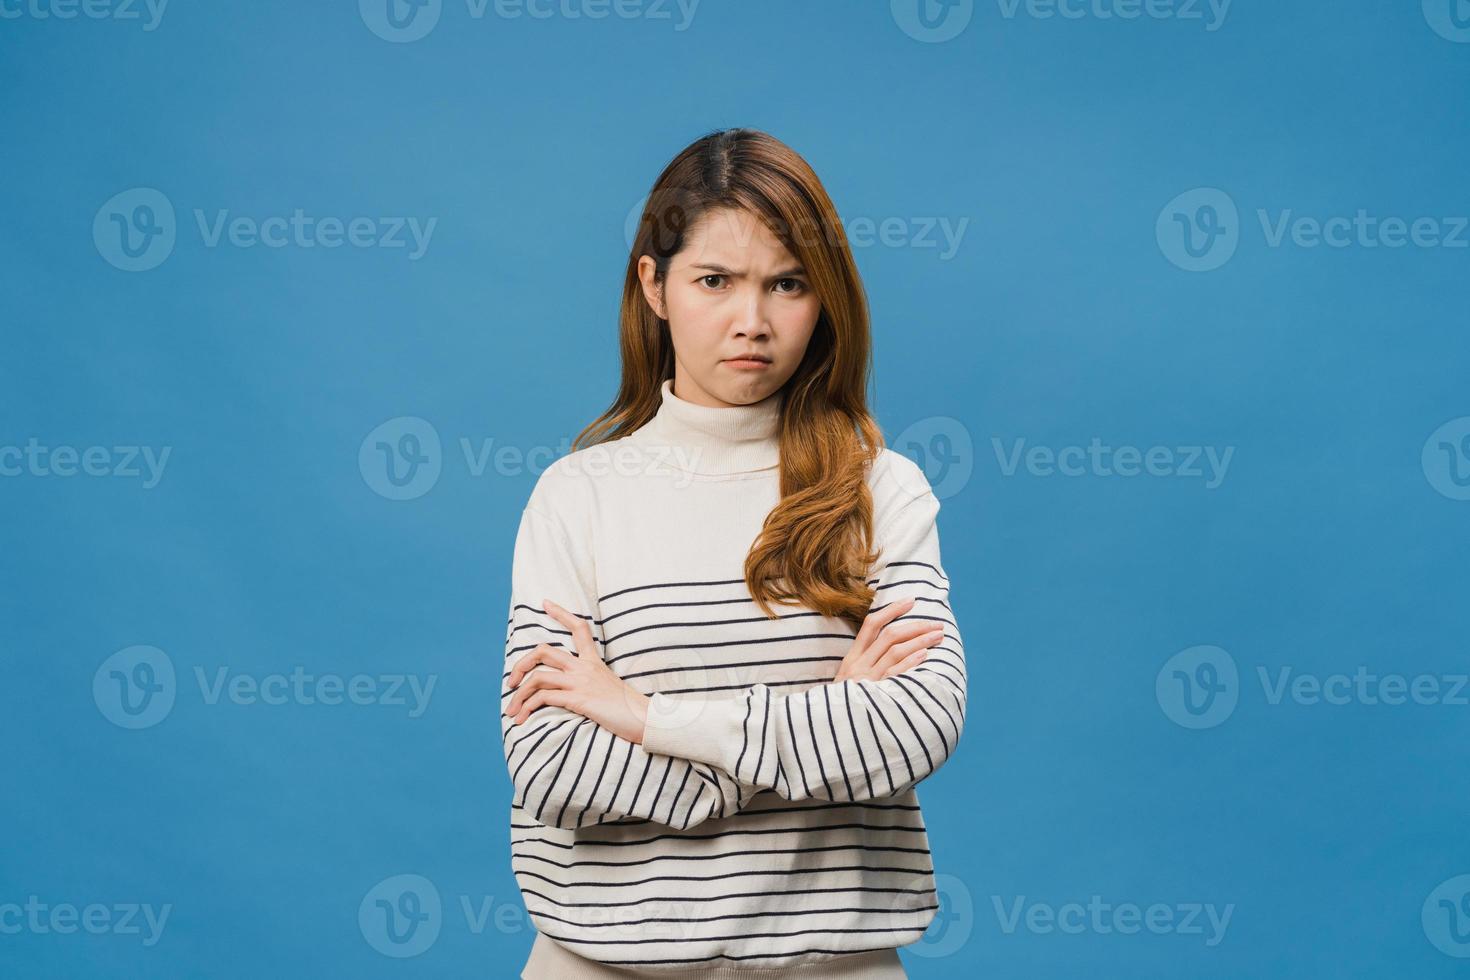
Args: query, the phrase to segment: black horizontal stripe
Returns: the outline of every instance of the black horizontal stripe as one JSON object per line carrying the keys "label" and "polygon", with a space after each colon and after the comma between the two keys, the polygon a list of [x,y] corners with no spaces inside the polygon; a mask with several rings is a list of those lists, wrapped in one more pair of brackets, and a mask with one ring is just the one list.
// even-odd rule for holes
{"label": "black horizontal stripe", "polygon": [[531,871],[517,870],[517,874],[523,874],[538,878],[558,888],[628,888],[660,881],[710,882],[729,878],[769,876],[774,877],[798,877],[808,875],[821,875],[846,871],[854,871],[872,874],[887,872],[911,874],[925,874],[929,869],[889,866],[857,865],[840,865],[838,866],[760,870],[732,871],[708,875],[656,875],[634,880],[615,882],[604,881],[560,882]]}
{"label": "black horizontal stripe", "polygon": [[841,639],[851,642],[856,634],[849,633],[809,633],[770,637],[759,637],[723,642],[675,643],[629,651],[607,659],[609,665],[628,657],[672,650],[717,649],[777,643],[788,644],[803,640],[822,639]]}
{"label": "black horizontal stripe", "polygon": [[[597,946],[620,945],[643,946],[661,944],[726,941],[732,939],[769,938],[789,938],[802,935],[821,934],[906,933],[914,931],[915,927],[911,925],[900,927],[846,927],[818,928],[781,932],[752,932],[730,935],[636,939],[581,939],[557,936],[547,933],[548,937],[562,942]],[[675,962],[671,960],[658,960],[640,959],[639,964]],[[894,915],[907,914],[906,910],[899,910]],[[784,954],[764,954],[768,956],[789,955]],[[734,957],[741,959],[750,957]]]}
{"label": "black horizontal stripe", "polygon": [[794,854],[811,854],[841,851],[880,852],[885,851],[929,855],[928,849],[855,843],[795,848],[769,848],[710,853],[683,854],[677,853],[658,853],[642,859],[624,861],[581,860],[562,862],[549,857],[512,850],[512,859],[535,860],[563,869],[578,867],[638,867],[665,860],[694,861],[714,861],[732,858],[743,858],[757,855]]}
{"label": "black horizontal stripe", "polygon": [[[525,629],[540,628],[551,634],[567,637],[571,636],[570,630],[563,628],[560,622],[541,609],[522,603],[517,603],[512,606],[512,615],[508,624],[510,635]],[[519,610],[525,610],[545,620],[545,622],[537,620],[516,625],[514,613]],[[600,626],[600,622],[590,615],[574,612],[572,614],[594,626]],[[593,630],[594,638],[598,631]]]}
{"label": "black horizontal stripe", "polygon": [[927,568],[935,572],[945,583],[949,583],[949,578],[938,566],[925,562],[913,560],[895,560],[886,563],[883,567],[884,569],[898,567],[916,566]]}
{"label": "black horizontal stripe", "polygon": [[635,634],[653,630],[686,628],[693,629],[745,625],[759,625],[763,627],[771,623],[823,616],[820,612],[811,611],[786,614],[773,617],[759,616],[717,620],[675,621],[653,623],[636,627],[606,639],[605,645],[609,645],[616,641],[622,640]]}
{"label": "black horizontal stripe", "polygon": [[640,919],[611,922],[581,922],[552,914],[546,911],[538,911],[534,913],[537,917],[556,921],[583,928],[623,927],[644,925],[652,923],[669,922],[681,924],[700,922],[717,922],[753,918],[781,918],[808,915],[820,915],[846,913],[869,913],[883,915],[919,913],[938,910],[940,906],[936,904],[907,909],[852,907],[830,907],[742,913],[732,913],[725,915],[701,917],[651,917]]}
{"label": "black horizontal stripe", "polygon": [[[754,605],[753,598],[743,597],[728,599],[659,603],[635,607],[591,622],[601,625],[630,614],[656,609],[703,607],[722,605]],[[743,620],[750,622],[772,622],[804,616],[814,616],[822,614],[813,610],[789,614],[778,614],[773,617],[761,616]],[[685,625],[714,625],[715,621],[698,621],[694,623],[656,623],[629,631]],[[945,599],[922,595],[914,595],[915,602],[930,602],[949,609],[949,604]],[[892,603],[885,603],[871,607],[869,613],[878,612]],[[608,641],[619,638],[630,634],[619,634]],[[524,624],[517,629],[523,629],[535,624]],[[891,584],[909,584],[896,582]],[[870,585],[879,580],[873,580]]]}
{"label": "black horizontal stripe", "polygon": [[[592,625],[601,627],[615,619],[637,612],[669,608],[690,608],[717,605],[754,605],[754,600],[748,593],[744,596],[704,600],[687,600],[645,604],[617,612],[600,619],[588,614],[572,613]],[[542,609],[525,603],[513,603],[507,624],[510,634],[532,628],[541,628],[554,635],[570,637],[570,631],[562,628],[560,623]],[[802,617],[822,616],[818,611],[802,611],[769,617],[764,615],[742,620],[659,623],[645,625],[607,639],[607,643],[647,629],[670,628],[685,626],[727,625],[742,622],[762,623]],[[677,582],[635,587],[601,597],[599,601],[628,592],[656,588],[677,588],[697,586],[744,585],[743,579],[702,582]],[[924,579],[901,579],[883,583],[882,576],[865,581],[879,591],[901,585],[920,583],[947,595],[948,590],[947,579],[941,584]],[[517,624],[514,613],[520,609],[543,619]],[[935,602],[949,609],[945,599],[915,595],[916,601]],[[922,562],[892,562],[888,567],[899,565],[920,565],[931,569],[935,567]],[[887,603],[874,606],[870,611],[877,612],[886,607]],[[594,630],[594,639],[603,642]]]}
{"label": "black horizontal stripe", "polygon": [[[680,688],[662,688],[660,692],[668,695],[705,693],[734,690],[747,690],[752,686],[748,683],[737,683],[735,684]],[[825,674],[820,676],[787,680],[768,680],[760,682],[767,688],[773,688],[800,685],[817,686],[831,681],[833,675]]]}
{"label": "black horizontal stripe", "polygon": [[636,613],[656,609],[701,607],[736,604],[752,604],[752,599],[748,596],[725,599],[698,600],[651,603],[626,609],[605,617],[598,622],[604,625],[612,620]]}
{"label": "black horizontal stripe", "polygon": [[738,584],[743,585],[746,581],[742,578],[702,581],[680,581],[657,583],[628,587],[598,597],[596,601],[600,604],[610,599],[635,592],[661,588],[688,588]]}
{"label": "black horizontal stripe", "polygon": [[843,887],[803,888],[790,888],[774,893],[768,890],[744,893],[736,892],[701,895],[644,897],[625,901],[601,902],[575,902],[563,901],[544,894],[531,887],[522,885],[523,895],[540,899],[564,908],[610,908],[661,902],[678,903],[701,902],[711,902],[752,898],[770,899],[809,895],[856,893],[931,895],[934,891],[934,887],[889,887],[870,885],[854,885]]}
{"label": "black horizontal stripe", "polygon": [[957,624],[951,619],[941,616],[924,614],[916,612],[908,615],[902,615],[894,618],[893,622],[916,621],[941,623],[953,630],[957,631]]}
{"label": "black horizontal stripe", "polygon": [[822,810],[857,808],[879,810],[909,810],[917,812],[921,809],[917,803],[909,804],[873,801],[862,801],[818,802],[802,803],[790,806],[784,806],[763,810],[747,810],[742,812],[741,816],[749,816],[773,813],[786,813]]}
{"label": "black horizontal stripe", "polygon": [[[542,838],[525,837],[513,839],[512,844],[532,843],[572,850],[580,850],[590,846],[613,846],[618,847],[641,846],[664,840],[700,841],[739,836],[803,835],[813,836],[841,830],[860,830],[868,833],[897,832],[924,834],[927,830],[921,826],[886,826],[861,823],[839,823],[835,824],[815,824],[789,827],[762,828],[745,830],[732,828],[709,834],[696,834],[676,833],[626,841],[590,841],[578,839],[574,842],[563,842]],[[549,829],[539,824],[513,825],[515,829]]]}
{"label": "black horizontal stripe", "polygon": [[760,666],[793,665],[835,660],[840,662],[844,656],[834,655],[803,657],[779,659],[734,661],[727,663],[717,663],[670,667],[629,673],[620,676],[625,682],[638,678],[704,670],[715,672]]}
{"label": "black horizontal stripe", "polygon": [[951,660],[951,658],[960,658],[960,654],[952,648],[944,646],[941,640],[941,644],[931,647],[926,651],[929,655],[924,666],[931,667],[943,666],[955,671],[958,677],[962,680],[967,679],[963,659],[957,659]]}
{"label": "black horizontal stripe", "polygon": [[[847,810],[897,810],[920,811],[919,805],[868,800],[854,801],[789,801],[791,805],[770,807],[765,809],[743,809],[728,819],[735,819],[774,814],[790,814],[838,809]],[[620,827],[652,823],[648,820],[629,819],[621,822]],[[544,824],[513,824],[514,827],[546,829]],[[771,795],[772,790],[761,790],[756,796]],[[512,800],[511,806],[513,810],[525,810]],[[582,843],[602,843],[584,841]],[[685,836],[681,835],[664,835],[669,836]]]}
{"label": "black horizontal stripe", "polygon": [[874,591],[878,592],[903,585],[923,585],[947,594],[947,589],[944,585],[923,579],[905,579],[883,582],[879,579]]}
{"label": "black horizontal stripe", "polygon": [[[747,581],[743,578],[691,581],[668,581],[627,587],[596,597],[599,606],[608,600],[637,592],[665,588],[702,588],[731,585],[745,586]],[[933,571],[948,584],[948,578],[941,569],[934,565],[926,562],[906,560],[895,560],[884,563],[876,570],[880,575],[889,568],[912,566],[921,566]]]}
{"label": "black horizontal stripe", "polygon": [[[755,959],[803,957],[815,954],[848,954],[888,950],[895,948],[890,945],[870,948],[847,949],[805,948],[797,951],[740,955],[724,953],[705,957],[652,959],[644,957],[635,960],[617,961],[602,960],[609,966],[619,967],[626,966],[642,966],[681,963],[701,963],[719,959],[723,959],[740,962]],[[560,937],[547,933],[548,937],[566,943],[575,943],[584,941]],[[905,934],[915,931],[910,928],[883,931]],[[828,932],[839,932],[843,930],[822,930]]]}

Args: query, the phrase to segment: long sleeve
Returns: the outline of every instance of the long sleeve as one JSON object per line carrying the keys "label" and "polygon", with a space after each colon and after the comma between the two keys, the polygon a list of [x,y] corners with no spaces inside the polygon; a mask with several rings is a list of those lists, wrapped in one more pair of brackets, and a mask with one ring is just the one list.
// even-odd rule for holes
{"label": "long sleeve", "polygon": [[[501,692],[502,741],[516,803],[537,821],[548,826],[571,828],[628,819],[645,819],[681,829],[736,812],[755,791],[737,786],[729,774],[682,758],[649,754],[639,745],[615,735],[581,715],[553,705],[540,706],[519,726],[505,711],[512,693],[508,677],[517,660],[543,643],[576,653],[569,631],[541,609],[542,598],[549,598],[590,622],[600,654],[603,647],[588,550],[573,546],[573,537],[556,518],[529,507],[523,512],[514,549],[510,611]],[[532,671],[555,669],[540,665]]]}
{"label": "long sleeve", "polygon": [[880,558],[873,609],[913,595],[916,605],[900,619],[933,619],[943,625],[944,637],[922,665],[881,681],[864,680],[823,683],[798,693],[778,694],[759,683],[735,698],[691,699],[657,693],[652,696],[643,749],[710,764],[750,787],[772,790],[788,800],[814,798],[835,801],[857,801],[899,794],[930,775],[953,754],[961,735],[965,715],[966,669],[960,633],[949,599],[948,579],[942,567],[937,527],[938,500],[925,483],[923,490],[898,507],[877,534]]}

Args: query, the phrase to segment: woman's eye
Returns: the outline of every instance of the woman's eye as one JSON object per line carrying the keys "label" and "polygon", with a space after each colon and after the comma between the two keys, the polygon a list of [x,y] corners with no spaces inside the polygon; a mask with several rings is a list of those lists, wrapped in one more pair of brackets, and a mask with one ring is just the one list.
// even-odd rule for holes
{"label": "woman's eye", "polygon": [[[786,284],[791,288],[777,290],[787,294],[797,294],[806,288],[804,283],[798,279],[788,277],[777,281],[777,285]],[[707,288],[716,289],[721,287],[726,276],[722,274],[709,274],[699,279]]]}

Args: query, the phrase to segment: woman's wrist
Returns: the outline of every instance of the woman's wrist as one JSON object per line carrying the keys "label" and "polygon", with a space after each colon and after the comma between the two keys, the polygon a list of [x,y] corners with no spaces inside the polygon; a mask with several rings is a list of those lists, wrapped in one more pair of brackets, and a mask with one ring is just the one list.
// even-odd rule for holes
{"label": "woman's wrist", "polygon": [[631,740],[636,744],[643,744],[647,723],[648,708],[650,701],[650,697],[635,691],[636,696],[631,699],[632,703],[631,709],[636,720],[636,737]]}

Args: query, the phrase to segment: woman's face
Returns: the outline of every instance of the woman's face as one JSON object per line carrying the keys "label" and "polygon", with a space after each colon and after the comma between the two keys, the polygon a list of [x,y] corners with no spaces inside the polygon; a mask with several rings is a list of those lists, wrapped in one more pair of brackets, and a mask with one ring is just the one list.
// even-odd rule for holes
{"label": "woman's face", "polygon": [[[755,216],[743,210],[722,209],[709,212],[687,232],[683,249],[672,258],[661,295],[654,278],[655,264],[651,256],[640,257],[639,273],[645,297],[656,313],[669,322],[675,357],[674,395],[684,400],[714,408],[754,404],[777,392],[797,370],[822,310],[801,265]],[[766,361],[753,365],[739,358],[753,353]]]}

